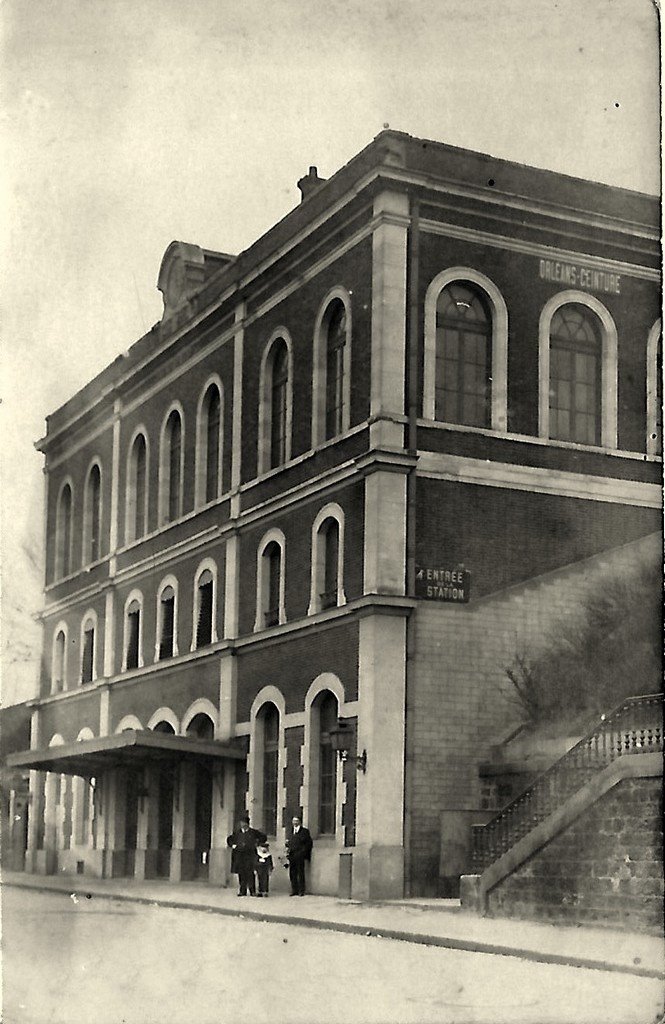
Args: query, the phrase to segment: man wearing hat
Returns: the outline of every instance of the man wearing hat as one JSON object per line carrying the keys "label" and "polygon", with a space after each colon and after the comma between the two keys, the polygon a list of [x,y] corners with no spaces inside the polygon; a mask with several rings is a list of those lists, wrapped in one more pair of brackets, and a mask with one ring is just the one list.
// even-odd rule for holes
{"label": "man wearing hat", "polygon": [[227,845],[232,849],[231,872],[237,874],[239,887],[237,896],[245,896],[248,891],[250,896],[255,896],[255,869],[257,857],[256,852],[258,844],[266,842],[267,837],[264,833],[249,827],[249,817],[245,816],[239,823],[235,831],[227,837]]}
{"label": "man wearing hat", "polygon": [[309,830],[303,826],[299,817],[295,816],[292,819],[292,833],[286,843],[287,847],[289,864],[289,874],[291,885],[291,896],[305,896],[305,863],[310,860],[313,843]]}

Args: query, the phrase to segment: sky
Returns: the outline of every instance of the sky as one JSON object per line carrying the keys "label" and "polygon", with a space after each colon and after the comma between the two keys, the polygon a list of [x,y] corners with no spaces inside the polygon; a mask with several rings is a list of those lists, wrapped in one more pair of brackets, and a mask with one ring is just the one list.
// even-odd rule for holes
{"label": "sky", "polygon": [[300,202],[296,182],[312,164],[327,178],[385,127],[518,161],[645,192],[660,192],[659,38],[656,11],[650,0],[336,0],[306,5],[284,0],[43,0],[33,4],[4,0],[2,21],[1,126],[4,155],[0,183],[4,232],[0,270],[3,327],[0,372],[3,702],[25,699],[34,691],[39,631],[31,616],[41,607],[41,577],[43,461],[33,444],[45,431],[44,418],[151,327],[161,317],[162,301],[155,284],[163,252],[174,238],[227,252],[240,252]]}

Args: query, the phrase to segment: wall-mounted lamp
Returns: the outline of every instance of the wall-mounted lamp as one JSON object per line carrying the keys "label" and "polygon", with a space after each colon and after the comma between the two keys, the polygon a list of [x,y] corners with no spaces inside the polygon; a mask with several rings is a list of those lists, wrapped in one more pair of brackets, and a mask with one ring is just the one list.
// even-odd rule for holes
{"label": "wall-mounted lamp", "polygon": [[[348,760],[348,751],[353,746],[354,730],[347,720],[342,719],[338,719],[337,726],[329,730],[329,734],[332,747],[339,755],[340,761],[344,762]],[[365,773],[367,769],[367,752],[363,749],[362,754],[356,756],[356,767],[358,771]]]}

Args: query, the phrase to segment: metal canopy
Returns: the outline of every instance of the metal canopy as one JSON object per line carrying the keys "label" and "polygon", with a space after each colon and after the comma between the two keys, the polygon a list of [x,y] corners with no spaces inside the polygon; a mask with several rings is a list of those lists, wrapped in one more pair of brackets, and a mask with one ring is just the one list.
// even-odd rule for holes
{"label": "metal canopy", "polygon": [[203,740],[147,730],[128,730],[121,733],[42,749],[28,750],[8,755],[4,761],[8,768],[22,768],[88,777],[96,776],[107,770],[119,767],[141,768],[152,764],[161,765],[178,763],[182,761],[209,762],[228,760],[245,760],[246,754],[231,744],[210,740]]}

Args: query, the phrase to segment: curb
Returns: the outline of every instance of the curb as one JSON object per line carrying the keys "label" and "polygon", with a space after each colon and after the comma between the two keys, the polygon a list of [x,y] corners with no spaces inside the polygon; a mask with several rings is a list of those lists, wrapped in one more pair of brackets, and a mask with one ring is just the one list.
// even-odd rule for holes
{"label": "curb", "polygon": [[[268,923],[275,923],[306,928],[401,941],[419,945],[518,958],[533,962],[609,972],[661,980],[665,980],[665,971],[638,965],[621,964],[587,958],[538,951],[531,949],[404,931],[374,926],[367,926],[342,922],[241,910],[176,900],[160,899],[94,890],[86,887],[85,891],[97,898],[150,906],[159,906],[167,908],[194,911]],[[66,896],[70,895],[67,889],[43,885],[1,881],[0,886]]]}

